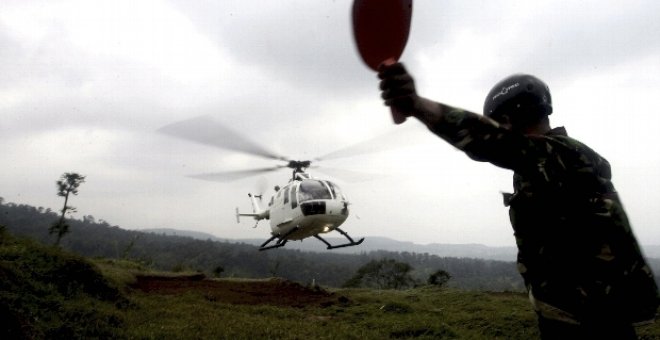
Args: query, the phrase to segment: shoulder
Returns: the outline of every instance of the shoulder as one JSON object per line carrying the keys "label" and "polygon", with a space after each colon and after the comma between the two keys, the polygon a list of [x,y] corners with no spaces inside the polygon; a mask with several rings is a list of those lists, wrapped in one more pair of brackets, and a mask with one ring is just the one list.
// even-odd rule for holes
{"label": "shoulder", "polygon": [[551,132],[545,135],[538,137],[536,142],[543,145],[536,149],[543,149],[547,156],[547,160],[561,168],[578,170],[580,172],[594,172],[605,178],[611,178],[611,168],[609,162],[597,152],[582,142],[567,135],[564,129],[564,133],[555,133]]}
{"label": "shoulder", "polygon": [[586,157],[593,161],[600,162],[607,162],[606,159],[593,149],[582,142],[576,139],[565,134],[549,134],[544,136],[550,145],[556,149],[555,152],[566,152],[575,153]]}

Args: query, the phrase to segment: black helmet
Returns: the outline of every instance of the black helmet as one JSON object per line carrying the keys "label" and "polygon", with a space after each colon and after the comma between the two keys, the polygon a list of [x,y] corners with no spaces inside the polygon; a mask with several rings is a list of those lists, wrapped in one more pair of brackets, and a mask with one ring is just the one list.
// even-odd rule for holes
{"label": "black helmet", "polygon": [[[506,114],[510,117],[527,121],[539,118],[552,113],[552,107],[551,98],[548,86],[541,80],[531,75],[523,74],[514,74],[498,82],[491,90],[486,98],[484,105],[484,115],[496,120],[501,114]],[[523,112],[526,116],[517,116]],[[535,112],[539,115],[534,116]]]}

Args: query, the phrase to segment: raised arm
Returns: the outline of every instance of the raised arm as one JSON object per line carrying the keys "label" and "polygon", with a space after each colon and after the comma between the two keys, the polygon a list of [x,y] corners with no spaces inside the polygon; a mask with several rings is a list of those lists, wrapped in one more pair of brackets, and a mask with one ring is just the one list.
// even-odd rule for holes
{"label": "raised arm", "polygon": [[433,101],[418,95],[412,76],[408,73],[403,64],[397,63],[389,66],[381,66],[379,72],[381,95],[385,105],[393,107],[408,117],[415,117],[427,126],[429,130],[457,148],[463,151],[471,158],[478,161],[487,161],[504,168],[512,169],[520,167],[524,161],[523,155],[538,147],[533,139],[519,133],[514,133],[497,122],[485,116]]}

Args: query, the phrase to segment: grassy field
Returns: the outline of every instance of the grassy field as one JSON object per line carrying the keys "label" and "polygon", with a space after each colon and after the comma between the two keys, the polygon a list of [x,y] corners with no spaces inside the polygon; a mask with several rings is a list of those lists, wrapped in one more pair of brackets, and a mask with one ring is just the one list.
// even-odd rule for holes
{"label": "grassy field", "polygon": [[535,322],[524,298],[514,295],[473,294],[465,292],[416,290],[402,292],[392,291],[341,290],[336,292],[349,299],[347,303],[330,306],[310,306],[301,308],[261,305],[230,305],[210,301],[200,294],[188,294],[160,297],[149,295],[135,295],[135,301],[140,307],[128,312],[126,328],[131,330],[130,336],[138,338],[221,338],[244,339],[266,338],[279,339],[366,339],[405,338],[431,339],[446,338],[469,339],[530,339],[536,336]]}
{"label": "grassy field", "polygon": [[[274,288],[259,296],[259,302],[249,301],[247,294],[243,303],[227,303],[222,296],[215,295],[212,287],[196,288],[194,284],[178,292],[141,291],[133,288],[128,294],[135,307],[126,310],[124,328],[128,337],[138,339],[204,339],[209,338],[232,339],[478,339],[538,339],[535,316],[525,295],[520,293],[503,293],[473,292],[425,287],[402,291],[361,289],[319,289],[323,293],[315,300],[305,299],[314,289],[294,284],[295,289]],[[656,324],[639,329],[640,339],[660,339],[660,325]],[[237,279],[215,279],[210,281],[222,286]],[[131,277],[115,267],[109,266],[125,280]],[[255,280],[246,280],[248,285],[254,284]]]}
{"label": "grassy field", "polygon": [[[223,279],[210,279],[199,273],[154,273],[134,262],[102,259],[89,260],[54,248],[16,239],[0,232],[0,338],[14,339],[49,338],[180,339],[533,339],[538,337],[535,316],[524,294],[475,292],[423,287],[404,291],[307,287],[283,279],[269,278],[259,280]],[[660,323],[639,329],[641,339],[660,339]]]}
{"label": "grassy field", "polygon": [[[150,294],[134,294],[133,298],[138,307],[128,312],[125,326],[131,337],[143,339],[173,338],[190,339],[214,338],[231,339],[455,339],[533,339],[538,337],[535,318],[526,298],[519,294],[477,293],[431,289],[416,289],[407,291],[340,290],[333,292],[347,298],[347,302],[326,306],[286,307],[280,306],[227,304],[209,300],[203,293],[157,296]],[[656,324],[639,330],[640,339],[660,339],[660,330]]]}

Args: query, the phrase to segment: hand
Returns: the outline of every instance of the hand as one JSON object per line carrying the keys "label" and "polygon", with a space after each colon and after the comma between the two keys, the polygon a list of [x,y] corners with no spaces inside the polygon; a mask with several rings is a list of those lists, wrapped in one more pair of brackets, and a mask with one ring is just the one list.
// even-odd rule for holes
{"label": "hand", "polygon": [[381,96],[384,101],[385,105],[392,107],[401,114],[407,116],[411,116],[415,115],[420,99],[416,92],[414,81],[401,62],[389,65],[381,64],[378,75],[381,80],[380,84]]}

